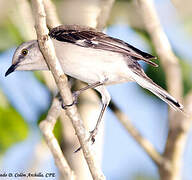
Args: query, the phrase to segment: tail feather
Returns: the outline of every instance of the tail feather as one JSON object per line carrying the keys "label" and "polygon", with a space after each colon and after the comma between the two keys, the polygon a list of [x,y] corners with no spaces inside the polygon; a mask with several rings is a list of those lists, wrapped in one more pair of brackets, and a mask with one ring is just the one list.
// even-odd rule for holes
{"label": "tail feather", "polygon": [[174,109],[174,110],[183,112],[183,105],[181,104],[173,97],[167,92],[159,86],[156,84],[150,79],[146,76],[146,78],[144,78],[134,73],[134,77],[133,77],[136,82],[141,86],[144,88],[148,89],[150,91],[164,101]]}

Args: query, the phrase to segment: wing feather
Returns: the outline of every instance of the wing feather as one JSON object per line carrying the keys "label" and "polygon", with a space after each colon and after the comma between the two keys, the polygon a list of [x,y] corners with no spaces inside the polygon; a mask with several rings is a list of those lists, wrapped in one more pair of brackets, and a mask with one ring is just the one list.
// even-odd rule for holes
{"label": "wing feather", "polygon": [[88,48],[88,47],[98,49],[115,52],[120,53],[126,56],[132,57],[134,61],[135,60],[138,61],[138,60],[142,60],[149,64],[154,66],[157,67],[158,65],[150,60],[151,59],[155,59],[157,58],[153,56],[138,49],[123,41],[116,38],[111,37],[95,29],[87,27],[74,25],[62,25],[52,29],[49,34],[50,37],[55,39],[59,41],[72,43],[77,45],[80,46]]}

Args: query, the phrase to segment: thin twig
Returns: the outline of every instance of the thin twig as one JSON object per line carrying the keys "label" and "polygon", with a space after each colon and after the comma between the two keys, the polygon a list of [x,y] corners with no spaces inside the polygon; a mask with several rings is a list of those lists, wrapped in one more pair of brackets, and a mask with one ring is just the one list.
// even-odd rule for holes
{"label": "thin twig", "polygon": [[[34,26],[34,22],[32,13],[30,5],[28,1],[29,0],[15,0],[16,4],[16,6],[13,11],[14,12],[10,13],[10,19],[11,19],[13,24],[15,24],[19,31],[20,31],[21,35],[26,41],[34,39],[36,39],[36,35]],[[22,27],[21,25],[22,23]],[[15,14],[12,14],[13,13]]]}
{"label": "thin twig", "polygon": [[[74,152],[75,148],[79,147],[79,143],[74,132],[74,129],[66,113],[65,112],[60,115],[59,119],[61,123],[62,129],[62,141],[61,148],[70,164],[71,168],[74,170],[75,174],[78,179],[84,179],[84,180],[92,178],[89,169],[87,168],[87,164],[84,158],[82,153],[76,153],[74,157]],[[47,25],[48,27],[52,28],[57,26],[61,24],[56,12],[56,8],[54,4],[53,4],[51,0],[44,0],[44,5],[46,13]],[[78,108],[84,123],[85,127],[88,129],[86,126],[91,124],[95,121],[93,117],[98,117],[86,112],[92,112],[93,111],[95,112],[95,108],[93,109],[93,107],[89,105],[88,109],[83,108],[85,109],[82,110],[81,106]],[[101,147],[97,145],[95,158],[96,157],[99,161],[100,160],[102,148]],[[94,99],[95,99],[91,94],[91,98],[90,97],[90,92],[88,95],[89,99]],[[78,101],[79,103],[77,104],[81,104],[81,100],[80,97]],[[43,74],[45,79],[46,77],[47,79],[47,74]],[[82,116],[81,112],[85,112],[83,115],[86,114],[85,116]],[[99,139],[97,138],[97,142],[100,142]],[[51,75],[52,77],[51,71],[49,75]],[[53,78],[54,84],[55,82]],[[89,118],[89,120],[86,119]],[[97,152],[99,151],[100,153]]]}
{"label": "thin twig", "polygon": [[135,140],[144,150],[154,162],[158,165],[166,164],[167,168],[168,167],[168,163],[163,157],[155,148],[147,139],[143,137],[137,129],[136,129],[127,116],[127,115],[122,112],[113,101],[112,101],[109,106],[119,120],[130,134]]}
{"label": "thin twig", "polygon": [[[79,179],[90,179],[91,177],[90,171],[87,169],[87,165],[83,158],[83,154],[78,152],[75,156],[73,155],[75,144],[77,148],[79,146],[72,126],[67,117],[66,113],[61,113],[60,118],[60,119],[62,126],[63,139],[63,143],[67,143],[64,146],[64,153],[66,157],[69,161],[71,166],[74,170],[76,175]],[[86,129],[93,129],[93,125],[97,124],[96,123],[98,112],[100,110],[99,103],[99,99],[97,95],[95,94],[94,90],[89,90],[84,93],[79,97],[78,102],[78,109],[81,116],[85,125]],[[47,23],[48,27],[55,27],[61,24],[56,12],[56,8],[54,4],[53,4],[51,0],[44,0],[44,3],[46,14]],[[101,124],[100,131],[100,132],[97,137],[97,140],[92,149],[95,153],[95,156],[101,165],[103,138],[103,133],[104,129],[102,125]],[[102,19],[104,18],[100,18],[101,21],[103,26],[107,20],[107,16],[109,15],[110,7],[106,5],[107,1],[105,4],[107,8],[100,6],[101,11],[99,16],[103,16],[101,15],[105,13],[105,9],[107,11],[105,20]],[[76,89],[80,89],[80,88],[82,84],[78,81],[75,82]],[[90,25],[88,22],[84,25]],[[71,130],[68,129],[70,128]]]}
{"label": "thin twig", "polygon": [[[75,179],[75,176],[73,172],[70,168],[66,159],[63,155],[57,140],[52,132],[53,130],[57,119],[62,110],[60,104],[59,104],[57,99],[53,99],[52,105],[49,111],[46,119],[39,124],[40,128],[44,136],[44,138],[49,148],[53,155],[55,162],[55,163],[58,168],[60,173],[64,179]],[[30,5],[28,1],[26,0],[22,0],[21,2],[17,0],[16,0],[17,4],[18,11],[17,12],[23,21],[25,32],[26,32],[24,36],[26,40],[33,39],[37,38],[36,37],[34,26],[34,22],[32,13]],[[45,80],[46,84],[50,87],[50,80],[48,81],[47,75]],[[40,146],[44,146],[42,142]],[[53,87],[49,89],[53,90]],[[27,18],[27,22],[25,18]],[[32,31],[34,28],[34,32]]]}
{"label": "thin twig", "polygon": [[45,10],[46,14],[47,26],[51,28],[53,28],[57,26],[61,25],[61,24],[56,12],[56,8],[51,0],[43,0]]}
{"label": "thin twig", "polygon": [[100,9],[100,13],[98,14],[96,26],[97,29],[102,30],[105,26],[108,19],[113,5],[115,0],[99,0]]}
{"label": "thin twig", "polygon": [[46,142],[54,157],[55,161],[56,164],[60,172],[64,179],[74,180],[75,179],[75,175],[74,174],[63,155],[57,140],[56,139],[53,133],[53,130],[56,122],[61,112],[61,104],[58,99],[59,98],[54,98],[51,106],[47,115],[46,119],[41,122],[39,126],[44,136]]}
{"label": "thin twig", "polygon": [[[171,46],[166,35],[161,27],[159,19],[156,12],[154,4],[152,0],[137,0],[138,4],[138,8],[144,23],[146,29],[150,36],[155,47],[157,53],[166,75],[168,90],[174,97],[181,101],[182,101],[182,94],[183,88],[181,70],[178,59],[174,54],[171,48]],[[185,145],[187,135],[188,131],[185,127],[186,121],[189,126],[189,120],[180,113],[178,112],[170,111],[169,116],[169,122],[170,126],[166,145],[165,150],[162,156],[171,163],[171,167],[168,171],[164,166],[159,166],[159,170],[161,179],[166,180],[177,180],[181,179],[181,175],[180,170],[181,172],[182,157]],[[188,110],[187,106],[185,110]]]}
{"label": "thin twig", "polygon": [[[71,104],[73,100],[71,92],[68,86],[67,79],[55,54],[54,47],[52,42],[48,35],[48,30],[46,24],[46,17],[44,8],[42,0],[32,0],[35,12],[36,31],[40,48],[51,71],[53,75],[57,85],[60,91],[61,96],[65,104]],[[76,106],[72,106],[67,109],[67,114],[72,122],[73,125],[77,135],[84,154],[84,156],[86,160],[92,175],[93,179],[105,179],[105,178],[98,164],[95,159],[93,154],[90,148],[90,144],[87,141],[87,134],[84,127],[77,110]]]}
{"label": "thin twig", "polygon": [[[153,161],[160,165],[160,164],[165,163],[165,162],[162,156],[158,153],[150,142],[141,135],[128,119],[126,115],[118,109],[118,108],[113,102],[113,107],[115,107],[115,110],[114,108],[112,109],[116,115],[125,127],[129,132],[141,146],[151,157]],[[107,16],[109,16],[109,13],[113,3],[114,3],[114,0],[107,0],[103,2],[100,3],[105,6],[104,7],[102,6],[100,15],[99,15],[98,19],[97,19],[99,23],[98,22],[97,28],[102,29],[104,25],[106,22]],[[105,11],[106,15],[105,13],[106,18],[103,18],[103,14]],[[52,20],[48,22],[51,24],[53,24]],[[58,23],[58,18],[56,18],[57,20]],[[44,7],[47,8],[47,7],[48,6]],[[50,16],[48,15],[47,15],[48,17]],[[51,6],[53,6],[52,4]],[[106,12],[107,10],[107,14]],[[45,0],[44,1],[45,3]]]}
{"label": "thin twig", "polygon": [[155,8],[153,1],[154,0],[137,0],[140,13],[146,29],[150,36],[155,47],[155,49],[165,72],[168,89],[169,92],[176,98],[181,101],[182,99],[182,80],[181,71],[178,58],[175,55],[172,50],[171,46],[167,37],[162,28],[157,14]]}

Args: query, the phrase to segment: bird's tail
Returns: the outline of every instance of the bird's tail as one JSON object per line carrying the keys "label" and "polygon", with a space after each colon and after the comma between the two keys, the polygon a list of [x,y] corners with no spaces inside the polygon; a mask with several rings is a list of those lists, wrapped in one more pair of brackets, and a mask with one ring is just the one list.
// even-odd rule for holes
{"label": "bird's tail", "polygon": [[181,104],[167,92],[159,86],[152,81],[151,79],[146,76],[147,77],[142,77],[134,73],[134,77],[133,77],[136,82],[141,86],[144,88],[148,89],[150,91],[164,101],[169,105],[175,110],[183,112],[183,105]]}

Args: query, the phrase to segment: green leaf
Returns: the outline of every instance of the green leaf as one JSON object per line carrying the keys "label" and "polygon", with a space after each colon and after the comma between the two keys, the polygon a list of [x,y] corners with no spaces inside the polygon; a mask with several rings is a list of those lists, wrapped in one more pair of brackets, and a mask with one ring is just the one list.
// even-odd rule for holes
{"label": "green leaf", "polygon": [[55,136],[59,143],[61,143],[62,137],[62,132],[61,123],[59,119],[58,119],[55,125],[53,132]]}
{"label": "green leaf", "polygon": [[[192,66],[188,62],[184,60],[180,60],[179,63],[181,67],[182,76],[183,90],[183,95],[185,96],[192,88],[192,70],[191,72]],[[153,67],[148,65],[145,71],[148,76],[156,83],[162,87],[162,88],[167,89],[165,78],[165,74],[162,68],[162,66],[157,67],[159,68],[155,68]],[[177,78],[176,76],[175,78]],[[159,62],[158,63],[159,65]]]}
{"label": "green leaf", "polygon": [[23,38],[21,36],[17,28],[11,21],[9,18],[6,18],[4,22],[0,24],[0,40],[1,38],[0,45],[0,52],[5,50],[16,45],[21,44],[19,43],[23,42]]}
{"label": "green leaf", "polygon": [[182,60],[180,62],[182,73],[183,80],[183,84],[184,90],[183,89],[184,96],[188,94],[187,93],[192,89],[192,73],[191,68],[192,70],[192,65],[187,62],[188,61]]}
{"label": "green leaf", "polygon": [[[60,118],[58,118],[53,130],[54,136],[55,136],[59,143],[61,143],[62,138],[62,134],[61,131],[62,133],[61,123],[59,119]],[[43,120],[46,118],[48,111],[50,107],[49,107],[46,112],[41,115],[38,121],[38,124]]]}
{"label": "green leaf", "polygon": [[37,80],[43,84],[44,86],[46,84],[41,72],[39,71],[34,71],[33,73]]}
{"label": "green leaf", "polygon": [[5,152],[8,148],[18,142],[25,140],[28,134],[28,128],[27,124],[21,116],[11,107],[6,108],[0,107],[0,152],[1,154]]}

